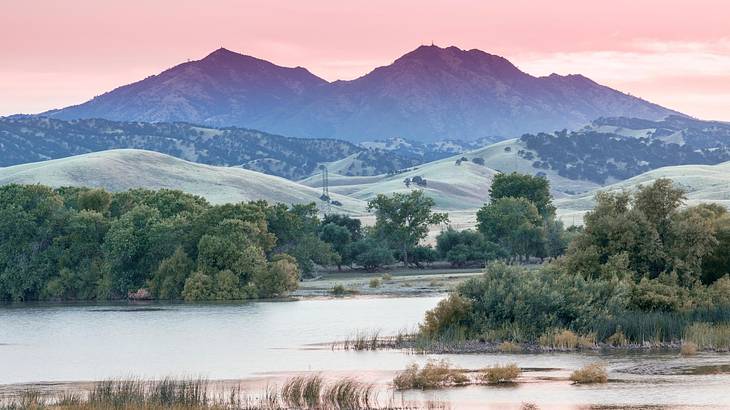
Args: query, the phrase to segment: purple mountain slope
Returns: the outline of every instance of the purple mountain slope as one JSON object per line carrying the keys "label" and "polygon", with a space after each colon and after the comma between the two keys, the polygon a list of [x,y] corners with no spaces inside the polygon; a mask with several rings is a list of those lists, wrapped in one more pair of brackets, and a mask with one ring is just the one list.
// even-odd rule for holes
{"label": "purple mountain slope", "polygon": [[579,127],[599,117],[626,116],[656,120],[676,112],[598,84],[580,75],[534,77],[521,71],[506,59],[477,50],[463,50],[453,47],[422,46],[386,66],[377,68],[365,76],[349,81],[327,82],[302,68],[286,68],[255,58],[220,49],[201,60],[182,64],[160,74],[114,90],[82,104],[46,113],[50,116],[63,119],[92,118],[133,121],[184,121],[214,126],[240,126],[301,137],[333,137],[357,141],[398,136],[424,141],[452,138],[471,139],[496,135],[508,137],[530,132]]}

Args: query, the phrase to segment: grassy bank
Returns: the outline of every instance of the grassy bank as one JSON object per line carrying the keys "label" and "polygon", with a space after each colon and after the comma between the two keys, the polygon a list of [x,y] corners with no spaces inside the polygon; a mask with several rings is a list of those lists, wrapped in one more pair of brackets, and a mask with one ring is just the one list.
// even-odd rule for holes
{"label": "grassy bank", "polygon": [[46,396],[37,391],[29,390],[22,393],[15,398],[0,403],[0,410],[105,410],[109,409],[142,410],[272,410],[299,409],[335,410],[380,409],[447,409],[447,405],[440,402],[408,402],[393,395],[383,399],[374,385],[351,378],[328,380],[317,374],[290,378],[281,385],[270,385],[258,392],[247,392],[239,388],[224,390],[214,388],[208,381],[201,379],[180,380],[171,378],[159,380],[125,379],[96,382],[89,391],[82,393],[63,393],[52,396]]}

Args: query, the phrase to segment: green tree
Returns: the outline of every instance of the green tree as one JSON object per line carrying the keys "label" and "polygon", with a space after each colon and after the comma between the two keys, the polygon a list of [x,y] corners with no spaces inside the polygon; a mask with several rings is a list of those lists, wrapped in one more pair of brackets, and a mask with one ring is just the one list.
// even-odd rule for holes
{"label": "green tree", "polygon": [[349,264],[352,262],[348,251],[350,243],[352,242],[352,233],[347,227],[336,224],[332,222],[329,222],[321,228],[320,239],[331,246],[334,251],[339,255],[338,270],[341,270],[342,263]]}
{"label": "green tree", "polygon": [[509,174],[501,173],[494,176],[489,192],[491,200],[493,201],[503,198],[524,198],[533,203],[536,207],[540,215],[547,217],[555,214],[555,208],[552,204],[552,197],[550,193],[549,181],[544,177],[521,174],[514,172]]}
{"label": "green tree", "polygon": [[173,255],[161,261],[159,266],[150,280],[149,286],[152,294],[155,298],[172,300],[181,298],[186,279],[191,273],[195,267],[194,262],[185,252],[182,247],[178,247],[173,254]]}
{"label": "green tree", "polygon": [[542,220],[538,211],[534,204],[525,198],[506,197],[497,199],[481,208],[477,213],[478,230],[483,234],[486,240],[497,243],[511,256],[523,256],[527,257],[541,253],[540,247],[544,244],[544,233],[542,229]]}
{"label": "green tree", "polygon": [[444,213],[435,213],[431,210],[435,206],[434,200],[424,195],[422,190],[414,190],[407,194],[396,193],[391,196],[380,194],[374,199],[368,202],[368,211],[375,211],[376,219],[375,229],[392,243],[400,248],[403,264],[408,266],[408,250],[416,246],[427,235],[429,226],[448,222],[448,215]]}
{"label": "green tree", "polygon": [[381,241],[371,237],[367,237],[363,239],[352,243],[349,247],[349,252],[354,261],[359,265],[369,271],[374,271],[385,265],[391,264],[395,262],[393,255],[393,251]]}

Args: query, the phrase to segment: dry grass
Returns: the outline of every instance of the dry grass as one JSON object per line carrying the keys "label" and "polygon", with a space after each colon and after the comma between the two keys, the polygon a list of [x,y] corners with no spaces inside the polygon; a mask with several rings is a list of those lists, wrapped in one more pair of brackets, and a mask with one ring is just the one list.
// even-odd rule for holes
{"label": "dry grass", "polygon": [[522,351],[522,347],[518,344],[513,342],[506,341],[499,344],[497,348],[501,353],[518,353]]}
{"label": "dry grass", "polygon": [[623,347],[627,345],[628,344],[628,340],[625,335],[623,331],[619,330],[618,329],[615,333],[607,338],[606,341],[609,345],[616,347]]}
{"label": "dry grass", "polygon": [[590,334],[586,336],[580,336],[569,330],[563,329],[555,329],[547,332],[541,336],[538,341],[541,347],[556,350],[563,350],[563,351],[579,349],[590,349],[596,347],[596,338],[595,334]]}
{"label": "dry grass", "polygon": [[462,369],[452,368],[449,362],[445,360],[430,360],[421,368],[418,364],[414,363],[410,365],[403,371],[397,374],[393,381],[394,387],[398,390],[421,389],[430,389],[464,385],[468,383],[469,379]]}
{"label": "dry grass", "polygon": [[599,363],[593,363],[587,365],[580,369],[574,371],[570,376],[570,380],[577,384],[607,383],[608,377],[606,369],[604,365]]}
{"label": "dry grass", "polygon": [[483,369],[479,377],[480,381],[489,384],[514,383],[512,382],[521,375],[521,369],[514,363],[510,364],[504,365],[497,365]]}
{"label": "dry grass", "polygon": [[682,356],[692,356],[697,354],[698,349],[696,344],[692,342],[683,342],[680,349],[680,352]]}
{"label": "dry grass", "polygon": [[382,275],[382,280],[385,281],[391,281],[393,278],[391,274],[387,273],[386,273]]}
{"label": "dry grass", "polygon": [[380,279],[376,278],[372,278],[369,282],[369,287],[372,288],[377,288],[381,286],[381,282]]}

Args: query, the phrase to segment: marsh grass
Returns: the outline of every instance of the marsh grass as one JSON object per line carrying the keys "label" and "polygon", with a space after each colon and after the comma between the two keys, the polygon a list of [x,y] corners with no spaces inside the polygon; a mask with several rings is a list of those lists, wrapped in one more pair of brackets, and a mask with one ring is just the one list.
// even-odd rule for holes
{"label": "marsh grass", "polygon": [[694,323],[687,327],[684,334],[684,341],[687,343],[692,343],[698,348],[703,350],[730,351],[730,325],[726,324],[713,324],[701,322],[699,323]]}
{"label": "marsh grass", "polygon": [[468,384],[470,381],[464,370],[452,367],[448,361],[444,360],[430,360],[422,367],[415,363],[411,364],[403,371],[397,374],[393,380],[393,386],[398,390],[420,389],[422,390],[464,385]]}
{"label": "marsh grass", "polygon": [[608,377],[606,369],[604,365],[600,363],[591,363],[573,372],[570,377],[570,380],[577,384],[583,384],[608,383]]}
{"label": "marsh grass", "polygon": [[331,346],[332,350],[347,350],[364,351],[384,349],[406,349],[411,348],[416,338],[415,332],[410,332],[404,329],[399,330],[395,335],[389,336],[383,336],[378,328],[374,330],[359,330],[342,341],[334,342]]}
{"label": "marsh grass", "polygon": [[208,410],[325,410],[446,409],[449,405],[434,401],[419,403],[406,402],[402,397],[399,402],[394,394],[384,404],[379,400],[375,386],[352,378],[335,379],[328,381],[319,375],[296,376],[285,381],[281,387],[269,386],[257,394],[249,394],[235,388],[227,392],[212,393],[207,381],[200,379],[187,380],[167,379],[152,381],[139,379],[109,380],[96,383],[87,394],[63,393],[53,397],[45,397],[39,392],[32,390],[25,391],[10,402],[0,402],[0,410]]}
{"label": "marsh grass", "polygon": [[489,384],[495,384],[512,383],[521,375],[522,371],[515,363],[511,363],[511,364],[491,366],[483,369],[478,377],[481,382]]}
{"label": "marsh grass", "polygon": [[692,356],[697,354],[697,346],[695,343],[691,342],[683,342],[680,349],[680,354],[683,356]]}
{"label": "marsh grass", "polygon": [[584,336],[580,336],[569,330],[565,329],[554,329],[544,333],[538,340],[538,343],[541,347],[549,349],[566,351],[578,349],[588,349],[593,348],[597,345],[595,333]]}

